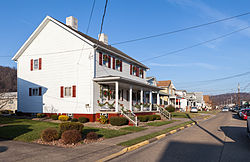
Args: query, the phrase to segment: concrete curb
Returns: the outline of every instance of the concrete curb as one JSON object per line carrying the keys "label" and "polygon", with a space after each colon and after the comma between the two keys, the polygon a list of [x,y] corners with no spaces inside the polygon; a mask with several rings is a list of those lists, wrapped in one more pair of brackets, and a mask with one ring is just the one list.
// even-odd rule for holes
{"label": "concrete curb", "polygon": [[156,141],[161,139],[169,135],[173,134],[182,130],[186,128],[188,128],[196,124],[198,124],[198,122],[194,122],[192,123],[187,125],[171,131],[167,133],[163,134],[160,135],[148,140],[146,140],[137,144],[127,147],[120,151],[116,153],[112,154],[97,161],[98,162],[105,162],[115,158],[122,155],[126,153],[137,149],[143,146]]}

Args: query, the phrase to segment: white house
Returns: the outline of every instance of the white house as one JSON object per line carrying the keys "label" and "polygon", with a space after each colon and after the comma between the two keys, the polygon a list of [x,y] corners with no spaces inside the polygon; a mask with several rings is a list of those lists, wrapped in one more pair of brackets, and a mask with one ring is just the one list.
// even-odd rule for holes
{"label": "white house", "polygon": [[176,90],[176,93],[175,91],[177,98],[176,100],[177,104],[176,103],[177,107],[181,110],[179,111],[187,111],[187,104],[188,102],[186,96],[187,98],[187,94],[186,90]]}
{"label": "white house", "polygon": [[146,74],[148,67],[119,50],[108,44],[108,36],[102,33],[99,38],[100,41],[78,31],[78,20],[72,16],[67,18],[65,24],[49,16],[47,16],[18,51],[12,59],[17,62],[18,110],[27,113],[65,114],[74,117],[85,116],[94,122],[101,113],[105,113],[111,116],[120,114],[121,109],[128,109],[138,114],[151,113],[155,112],[152,105],[145,102],[153,103],[152,91],[157,92],[157,102],[159,105],[159,90],[162,88],[147,84],[146,78]]}

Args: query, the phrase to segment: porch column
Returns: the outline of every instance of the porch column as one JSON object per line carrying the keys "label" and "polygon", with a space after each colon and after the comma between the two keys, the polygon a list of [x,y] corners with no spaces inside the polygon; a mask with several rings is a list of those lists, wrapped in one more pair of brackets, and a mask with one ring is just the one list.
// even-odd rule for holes
{"label": "porch column", "polygon": [[176,109],[176,98],[175,96],[174,102],[174,106]]}
{"label": "porch column", "polygon": [[129,97],[129,108],[131,112],[132,110],[132,86],[130,86]]}
{"label": "porch column", "polygon": [[149,100],[150,106],[150,111],[152,111],[152,90],[150,90]]}
{"label": "porch column", "polygon": [[118,97],[119,87],[118,82],[115,82],[115,111],[118,112],[119,110],[119,102]]}
{"label": "porch column", "polygon": [[[141,89],[140,98],[141,101],[139,102],[143,103],[143,97],[144,97],[143,93],[143,89]],[[141,105],[141,111],[143,111],[143,105]]]}
{"label": "porch column", "polygon": [[157,109],[157,111],[159,111],[159,107],[158,106],[160,106],[160,99],[159,90],[157,93],[157,106],[158,104]]}

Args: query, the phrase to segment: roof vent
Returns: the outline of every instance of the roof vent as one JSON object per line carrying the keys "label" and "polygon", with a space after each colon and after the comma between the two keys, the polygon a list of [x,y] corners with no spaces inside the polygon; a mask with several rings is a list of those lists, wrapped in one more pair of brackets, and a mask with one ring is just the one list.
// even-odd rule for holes
{"label": "roof vent", "polygon": [[78,21],[75,17],[71,16],[69,17],[67,17],[66,20],[66,25],[67,25],[76,30],[78,30]]}
{"label": "roof vent", "polygon": [[99,41],[103,42],[103,43],[108,45],[108,36],[106,34],[102,33],[98,35]]}

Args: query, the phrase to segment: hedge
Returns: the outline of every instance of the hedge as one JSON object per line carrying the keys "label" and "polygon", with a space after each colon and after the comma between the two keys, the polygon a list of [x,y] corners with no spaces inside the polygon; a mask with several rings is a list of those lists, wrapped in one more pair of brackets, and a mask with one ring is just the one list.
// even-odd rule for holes
{"label": "hedge", "polygon": [[114,116],[116,117],[111,117],[109,120],[111,125],[116,126],[118,126],[127,125],[128,123],[129,122],[127,118],[123,117],[122,117]]}
{"label": "hedge", "polygon": [[67,130],[74,130],[74,129],[79,131],[80,132],[81,132],[84,126],[83,124],[79,123],[72,122],[74,123],[70,122],[65,122],[67,123],[62,123],[59,125],[59,129],[61,133],[62,133]]}
{"label": "hedge", "polygon": [[88,118],[84,117],[79,117],[78,121],[79,119],[79,122],[84,123],[88,122],[90,120]]}

